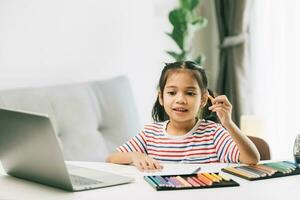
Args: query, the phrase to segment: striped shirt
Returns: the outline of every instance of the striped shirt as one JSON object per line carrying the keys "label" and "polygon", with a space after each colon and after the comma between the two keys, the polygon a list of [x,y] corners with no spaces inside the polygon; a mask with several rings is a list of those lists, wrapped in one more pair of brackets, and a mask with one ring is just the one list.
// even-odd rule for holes
{"label": "striped shirt", "polygon": [[226,129],[224,129],[221,125],[211,121],[203,120],[199,120],[193,128],[189,132],[184,135],[178,136],[171,135],[166,132],[166,126],[168,121],[146,125],[142,131],[137,135],[124,144],[117,148],[117,151],[122,152],[139,152],[144,153],[153,158],[162,162],[199,163],[226,162],[238,162],[239,155],[240,153],[236,144]]}

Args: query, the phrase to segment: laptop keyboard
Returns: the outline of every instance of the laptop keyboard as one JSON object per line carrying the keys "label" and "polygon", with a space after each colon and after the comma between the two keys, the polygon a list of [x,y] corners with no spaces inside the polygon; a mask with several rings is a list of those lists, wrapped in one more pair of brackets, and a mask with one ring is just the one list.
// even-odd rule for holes
{"label": "laptop keyboard", "polygon": [[103,182],[97,180],[86,178],[81,176],[73,175],[74,174],[70,175],[71,180],[72,184],[79,186],[90,185],[99,184]]}

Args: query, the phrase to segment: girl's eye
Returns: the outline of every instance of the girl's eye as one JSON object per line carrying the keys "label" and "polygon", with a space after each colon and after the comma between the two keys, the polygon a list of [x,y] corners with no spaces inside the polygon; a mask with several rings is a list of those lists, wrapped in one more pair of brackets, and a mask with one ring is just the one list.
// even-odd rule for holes
{"label": "girl's eye", "polygon": [[187,95],[191,96],[195,96],[197,94],[194,92],[187,92]]}
{"label": "girl's eye", "polygon": [[173,91],[169,91],[168,93],[167,91],[167,94],[172,95],[172,96],[176,94],[177,93]]}

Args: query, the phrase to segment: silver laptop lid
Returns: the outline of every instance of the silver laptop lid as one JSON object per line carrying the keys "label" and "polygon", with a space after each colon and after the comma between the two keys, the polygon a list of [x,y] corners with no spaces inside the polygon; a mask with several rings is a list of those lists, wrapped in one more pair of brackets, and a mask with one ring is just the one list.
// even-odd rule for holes
{"label": "silver laptop lid", "polygon": [[13,176],[26,179],[37,182],[70,190],[72,190],[72,186],[64,161],[62,152],[49,119],[48,116],[44,115],[20,111],[16,111],[0,108],[0,157],[3,167],[7,173]]}

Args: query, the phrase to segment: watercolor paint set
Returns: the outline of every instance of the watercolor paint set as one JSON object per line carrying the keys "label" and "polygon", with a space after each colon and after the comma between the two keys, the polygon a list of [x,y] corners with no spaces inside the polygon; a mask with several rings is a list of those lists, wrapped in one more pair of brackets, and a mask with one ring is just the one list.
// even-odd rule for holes
{"label": "watercolor paint set", "polygon": [[193,189],[205,189],[209,188],[228,187],[239,186],[239,184],[238,183],[222,174],[218,173],[196,173],[198,174],[193,173],[193,174],[170,175],[154,176],[144,176],[144,178],[152,187],[158,191],[167,190],[172,190]]}
{"label": "watercolor paint set", "polygon": [[300,174],[300,170],[298,166],[298,164],[288,161],[281,161],[279,162],[273,162],[254,165],[247,165],[232,167],[223,168],[222,171],[226,172],[239,177],[252,181],[256,180],[260,180],[272,178],[282,177]]}

